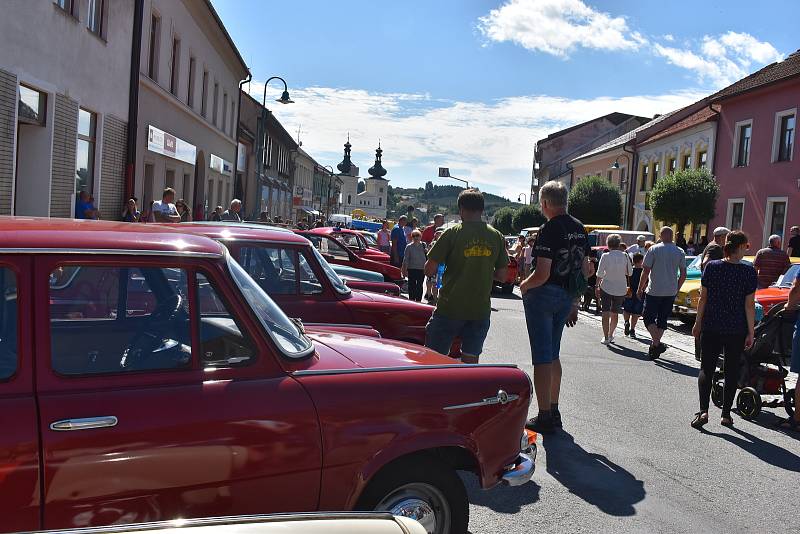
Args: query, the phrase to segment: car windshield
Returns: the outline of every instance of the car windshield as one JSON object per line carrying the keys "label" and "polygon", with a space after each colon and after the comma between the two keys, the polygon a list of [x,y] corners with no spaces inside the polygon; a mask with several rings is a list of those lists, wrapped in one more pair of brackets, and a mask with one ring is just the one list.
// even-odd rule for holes
{"label": "car windshield", "polygon": [[777,281],[774,285],[778,287],[790,288],[797,277],[800,270],[800,264],[795,264],[786,271]]}
{"label": "car windshield", "polygon": [[377,239],[373,234],[367,233],[362,233],[361,235],[362,237],[368,245],[373,246],[377,246]]}
{"label": "car windshield", "polygon": [[700,270],[702,261],[702,256],[698,256],[693,259],[693,261],[687,266],[687,270]]}
{"label": "car windshield", "polygon": [[310,248],[326,275],[337,292],[341,294],[349,294],[350,290],[317,249],[316,247],[312,246]]}
{"label": "car windshield", "polygon": [[314,349],[311,342],[294,322],[287,317],[284,313],[264,291],[228,253],[227,260],[229,270],[236,284],[243,295],[245,300],[259,320],[264,328],[287,357],[294,358],[304,357]]}

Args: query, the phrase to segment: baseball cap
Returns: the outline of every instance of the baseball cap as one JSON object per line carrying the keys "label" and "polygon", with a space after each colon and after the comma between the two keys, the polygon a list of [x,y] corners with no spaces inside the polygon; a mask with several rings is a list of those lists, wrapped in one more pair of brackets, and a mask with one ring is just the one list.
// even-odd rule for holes
{"label": "baseball cap", "polygon": [[726,235],[730,233],[730,230],[726,227],[716,227],[713,233],[714,237]]}
{"label": "baseball cap", "polygon": [[637,241],[646,241],[646,236],[642,235],[638,235],[637,237]]}

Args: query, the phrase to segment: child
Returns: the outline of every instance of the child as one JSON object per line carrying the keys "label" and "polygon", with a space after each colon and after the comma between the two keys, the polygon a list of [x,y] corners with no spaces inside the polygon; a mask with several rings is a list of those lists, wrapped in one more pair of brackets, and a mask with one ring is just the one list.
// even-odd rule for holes
{"label": "child", "polygon": [[[643,310],[643,301],[637,297],[637,293],[633,290],[623,304],[625,328],[624,329],[625,335],[635,338],[635,327]],[[633,255],[634,267],[629,286],[631,288],[638,288],[642,273],[642,267],[644,255],[638,252]]]}
{"label": "child", "polygon": [[401,270],[402,276],[408,278],[408,289],[409,299],[417,302],[421,302],[423,295],[424,269],[427,258],[425,243],[421,241],[421,232],[416,229],[411,232],[412,243],[407,244]]}

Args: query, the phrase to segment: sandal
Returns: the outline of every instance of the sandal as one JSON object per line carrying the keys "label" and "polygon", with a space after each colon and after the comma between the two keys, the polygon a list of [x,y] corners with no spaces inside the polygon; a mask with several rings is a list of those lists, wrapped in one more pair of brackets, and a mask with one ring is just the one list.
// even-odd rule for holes
{"label": "sandal", "polygon": [[732,417],[728,416],[727,417],[723,416],[721,419],[720,423],[722,426],[729,427],[729,428],[734,426],[734,423]]}
{"label": "sandal", "polygon": [[708,412],[696,412],[695,417],[690,424],[694,428],[699,430],[706,424],[708,423]]}
{"label": "sandal", "polygon": [[792,418],[781,418],[775,425],[777,428],[796,432],[800,432],[800,422]]}

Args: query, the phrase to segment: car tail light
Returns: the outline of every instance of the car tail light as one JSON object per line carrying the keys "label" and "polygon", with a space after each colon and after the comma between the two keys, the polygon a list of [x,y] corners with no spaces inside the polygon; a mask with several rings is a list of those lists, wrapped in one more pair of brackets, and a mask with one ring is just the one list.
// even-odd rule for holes
{"label": "car tail light", "polygon": [[520,451],[526,451],[532,448],[536,443],[538,436],[537,432],[525,428],[520,443]]}

